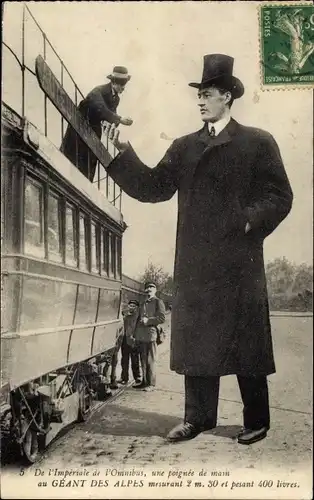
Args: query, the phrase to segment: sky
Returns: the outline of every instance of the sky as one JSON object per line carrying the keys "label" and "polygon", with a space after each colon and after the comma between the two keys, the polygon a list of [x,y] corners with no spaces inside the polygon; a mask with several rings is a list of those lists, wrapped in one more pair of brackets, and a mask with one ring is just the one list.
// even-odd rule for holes
{"label": "sky", "polygon": [[[188,82],[201,80],[204,53],[225,53],[235,58],[234,73],[245,84],[245,95],[232,106],[232,116],[242,124],[262,128],[272,133],[278,143],[294,194],[293,209],[287,218],[265,242],[265,261],[284,256],[296,263],[312,263],[313,115],[313,91],[308,89],[262,90],[260,75],[259,2],[49,2],[26,2],[84,94],[97,85],[107,82],[106,76],[111,72],[114,65],[125,65],[132,76],[121,99],[118,114],[132,117],[135,123],[130,127],[121,127],[121,138],[130,141],[142,161],[154,168],[172,142],[160,137],[163,132],[171,139],[196,131],[202,126],[197,105],[196,90],[189,87]],[[137,278],[149,260],[171,273],[173,269],[177,212],[176,194],[170,201],[157,204],[143,204],[124,195],[123,202],[123,214],[128,227],[124,235],[123,252],[123,272]],[[4,40],[20,51],[19,29],[21,5],[11,1],[6,6],[4,22]],[[40,41],[31,22],[26,26],[29,34],[26,50],[27,62],[32,65],[37,54]],[[4,81],[3,99],[16,101],[19,90],[14,71],[9,70]],[[29,83],[34,93],[27,104],[36,121],[39,99],[37,81]]]}

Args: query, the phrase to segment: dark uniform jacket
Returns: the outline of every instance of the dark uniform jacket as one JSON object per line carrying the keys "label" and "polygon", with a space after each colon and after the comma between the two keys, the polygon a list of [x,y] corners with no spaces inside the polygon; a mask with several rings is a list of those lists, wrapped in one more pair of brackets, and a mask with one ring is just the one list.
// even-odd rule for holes
{"label": "dark uniform jacket", "polygon": [[152,342],[156,341],[157,337],[157,326],[165,322],[165,306],[162,300],[157,297],[153,297],[150,299],[148,299],[140,305],[140,318],[147,317],[148,321],[146,325],[143,325],[139,322],[137,325],[135,333],[135,339],[140,342]]}
{"label": "dark uniform jacket", "polygon": [[[97,86],[80,102],[78,109],[83,116],[87,121],[98,137],[101,138],[101,121],[107,121],[118,125],[120,121],[120,116],[116,113],[117,107],[120,101],[118,94],[113,94],[112,86],[109,82],[108,84]],[[90,166],[88,174],[88,148],[84,142],[69,124],[60,149],[69,160],[78,167],[81,172],[92,181],[94,177],[97,159],[90,151]],[[76,147],[77,149],[77,157],[76,154]]]}
{"label": "dark uniform jacket", "polygon": [[124,336],[125,334],[127,344],[131,347],[134,347],[135,336],[135,332],[136,328],[139,318],[139,311],[137,310],[131,312],[127,310],[122,313],[123,314],[124,326]]}
{"label": "dark uniform jacket", "polygon": [[[270,134],[262,130],[241,125],[232,119],[224,130],[215,138],[209,137],[207,125],[199,131],[180,138],[174,141],[156,168],[150,169],[141,162],[131,147],[114,159],[109,168],[109,173],[128,195],[143,202],[159,202],[168,200],[178,191],[178,216],[174,278],[175,288],[172,313],[171,350],[171,368],[178,373],[194,376],[203,376],[236,374],[245,375],[265,375],[275,372],[263,254],[263,240],[275,230],[291,209],[293,196],[277,144]],[[245,234],[245,225],[249,221],[252,229]]]}

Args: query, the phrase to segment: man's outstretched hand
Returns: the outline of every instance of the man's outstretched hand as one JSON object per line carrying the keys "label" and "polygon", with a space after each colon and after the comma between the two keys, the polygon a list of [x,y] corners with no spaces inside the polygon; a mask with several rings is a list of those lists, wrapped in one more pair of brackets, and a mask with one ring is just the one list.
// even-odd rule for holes
{"label": "man's outstretched hand", "polygon": [[111,124],[107,122],[103,122],[103,131],[104,135],[108,137],[108,138],[119,151],[121,152],[125,151],[130,145],[128,144],[130,143],[120,142],[119,137],[120,131],[119,131],[114,123]]}
{"label": "man's outstretched hand", "polygon": [[131,126],[133,124],[133,120],[129,117],[121,117],[120,122],[123,125],[127,126]]}

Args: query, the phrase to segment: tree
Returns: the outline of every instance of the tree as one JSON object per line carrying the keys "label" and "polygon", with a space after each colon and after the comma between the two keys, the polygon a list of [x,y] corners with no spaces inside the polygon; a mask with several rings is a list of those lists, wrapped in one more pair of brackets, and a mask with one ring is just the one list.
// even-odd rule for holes
{"label": "tree", "polygon": [[157,287],[160,292],[166,293],[171,295],[173,292],[173,277],[169,273],[165,272],[162,266],[159,266],[149,261],[147,265],[143,274],[138,278],[143,284],[149,281],[153,281]]}
{"label": "tree", "polygon": [[163,292],[167,294],[172,295],[174,291],[174,284],[173,277],[170,275],[169,274],[164,283]]}
{"label": "tree", "polygon": [[282,258],[277,258],[267,264],[266,269],[266,273],[268,290],[270,307],[274,310],[309,311],[312,309],[313,294],[313,267],[304,263],[297,265],[290,262],[284,257]]}
{"label": "tree", "polygon": [[293,288],[293,292],[301,293],[306,290],[310,290],[312,289],[313,281],[313,266],[308,265],[304,263],[298,266],[297,266],[294,278]]}
{"label": "tree", "polygon": [[286,293],[292,288],[294,280],[295,269],[293,265],[284,257],[280,258],[277,258],[267,264],[266,269],[266,273],[268,288],[270,294],[275,294]]}

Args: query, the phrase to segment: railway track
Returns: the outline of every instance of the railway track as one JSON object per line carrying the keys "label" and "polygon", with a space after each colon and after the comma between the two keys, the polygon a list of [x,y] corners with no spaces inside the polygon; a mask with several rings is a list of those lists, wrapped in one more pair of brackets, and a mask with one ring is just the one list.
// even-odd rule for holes
{"label": "railway track", "polygon": [[134,385],[134,381],[132,381],[125,385],[124,385],[113,391],[112,396],[108,397],[106,400],[102,401],[95,401],[92,407],[87,416],[85,421],[90,420],[91,417],[98,411],[102,408],[109,405],[123,394],[126,389],[131,387]]}
{"label": "railway track", "polygon": [[[86,417],[86,421],[90,420],[91,417],[98,411],[104,407],[109,405],[116,400],[125,392],[125,390],[133,386],[135,382],[133,381],[132,381],[127,384],[122,386],[118,389],[114,390],[112,396],[111,396],[107,399],[103,401],[95,401],[91,409]],[[168,351],[168,342],[166,342],[164,346],[160,350],[158,358],[159,360],[163,358],[166,354]]]}

